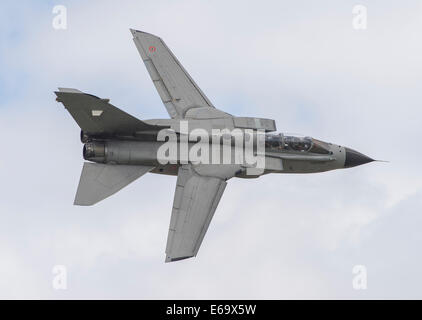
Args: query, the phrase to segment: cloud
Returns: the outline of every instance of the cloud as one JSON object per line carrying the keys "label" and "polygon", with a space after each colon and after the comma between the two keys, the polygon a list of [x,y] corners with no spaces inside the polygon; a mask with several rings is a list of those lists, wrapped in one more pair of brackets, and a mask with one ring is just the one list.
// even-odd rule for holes
{"label": "cloud", "polygon": [[[421,4],[414,0],[398,5],[395,1],[364,2],[368,7],[368,30],[356,32],[351,26],[353,1],[326,1],[322,3],[269,1],[245,6],[240,1],[211,3],[185,0],[176,2],[65,1],[68,11],[68,31],[58,31],[51,28],[52,4],[4,2],[0,11],[0,67],[0,127],[3,155],[0,160],[1,195],[0,210],[0,296],[6,298],[413,298],[420,298],[419,218],[421,181],[419,138],[421,133],[420,119],[422,48],[419,38]],[[308,175],[273,175],[254,180],[230,180],[197,258],[164,265],[164,250],[176,178],[148,174],[112,197],[93,207],[85,208],[72,206],[82,164],[78,127],[52,94],[58,86],[73,87],[111,100],[113,104],[142,119],[168,117],[131,39],[130,27],[160,35],[217,107],[237,115],[275,118],[279,131],[298,132],[352,147],[371,156],[392,161],[388,164],[374,163],[353,169]],[[63,263],[68,269],[68,291],[52,290],[52,266]],[[352,267],[362,263],[368,267],[368,291],[352,290]]]}

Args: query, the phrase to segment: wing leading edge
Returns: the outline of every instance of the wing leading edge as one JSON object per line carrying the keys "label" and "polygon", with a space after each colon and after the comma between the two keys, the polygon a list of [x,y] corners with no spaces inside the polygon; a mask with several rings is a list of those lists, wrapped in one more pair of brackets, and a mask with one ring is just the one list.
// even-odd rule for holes
{"label": "wing leading edge", "polygon": [[191,165],[183,165],[179,169],[168,236],[167,240],[166,255],[166,262],[170,262],[184,259],[196,256],[205,234],[227,184],[224,179],[217,177],[200,175],[193,169]]}

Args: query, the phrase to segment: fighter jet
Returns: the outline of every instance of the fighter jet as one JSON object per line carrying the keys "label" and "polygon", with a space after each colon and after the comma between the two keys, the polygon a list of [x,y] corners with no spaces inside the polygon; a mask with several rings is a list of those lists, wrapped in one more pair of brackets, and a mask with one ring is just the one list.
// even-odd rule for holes
{"label": "fighter jet", "polygon": [[[201,90],[161,38],[149,33],[130,29],[133,40],[160,97],[171,119],[139,120],[109,103],[110,99],[104,99],[72,88],[60,88],[55,92],[57,101],[62,103],[82,130],[80,136],[83,145],[84,164],[74,201],[74,205],[91,206],[112,195],[148,172],[152,173],[177,176],[176,184],[166,248],[166,263],[196,256],[229,179],[234,178],[254,178],[271,173],[312,173],[358,166],[375,160],[347,147],[307,137],[276,133],[275,120],[251,117],[238,117],[217,109]],[[262,168],[258,168],[258,162],[248,163],[236,156],[237,147],[232,136],[224,138],[225,132],[236,131],[250,136],[241,140],[244,150],[247,141],[251,141],[253,159],[263,156],[264,162]],[[220,154],[216,157],[211,156],[214,147],[229,145],[229,161],[224,161]],[[213,139],[193,138],[189,134],[198,129],[210,134]],[[187,145],[184,153],[180,147],[175,156],[169,156],[171,147],[183,143]],[[212,159],[208,162],[190,158],[191,152],[197,155],[202,159]],[[169,149],[159,155],[166,143]],[[217,130],[223,133],[214,139]],[[204,150],[204,146],[209,146],[210,152]],[[259,150],[259,140],[263,147]]]}

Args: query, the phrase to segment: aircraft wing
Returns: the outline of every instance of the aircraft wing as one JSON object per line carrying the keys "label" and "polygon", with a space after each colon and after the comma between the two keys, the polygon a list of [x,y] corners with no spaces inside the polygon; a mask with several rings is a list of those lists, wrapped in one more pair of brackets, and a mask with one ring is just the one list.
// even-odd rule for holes
{"label": "aircraft wing", "polygon": [[201,108],[201,114],[205,117],[230,117],[232,116],[215,108],[170,50],[166,45],[162,39],[154,35],[140,31],[131,29],[133,39],[154,84],[171,118],[185,118],[186,113],[189,109],[196,108]]}
{"label": "aircraft wing", "polygon": [[192,165],[183,165],[179,169],[168,236],[166,250],[166,262],[171,262],[196,256],[205,234],[226,186],[226,180],[220,177],[208,176],[199,175],[193,168]]}

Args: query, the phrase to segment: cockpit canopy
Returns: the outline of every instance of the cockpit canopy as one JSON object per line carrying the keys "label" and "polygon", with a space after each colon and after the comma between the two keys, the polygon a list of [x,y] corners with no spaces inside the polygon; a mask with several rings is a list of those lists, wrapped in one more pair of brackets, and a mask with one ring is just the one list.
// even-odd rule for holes
{"label": "cockpit canopy", "polygon": [[285,135],[281,133],[279,134],[266,134],[265,139],[265,147],[267,151],[274,151],[272,152],[281,151],[306,152],[310,152],[324,154],[329,154],[329,146],[327,143],[305,136],[305,137],[289,135]]}

